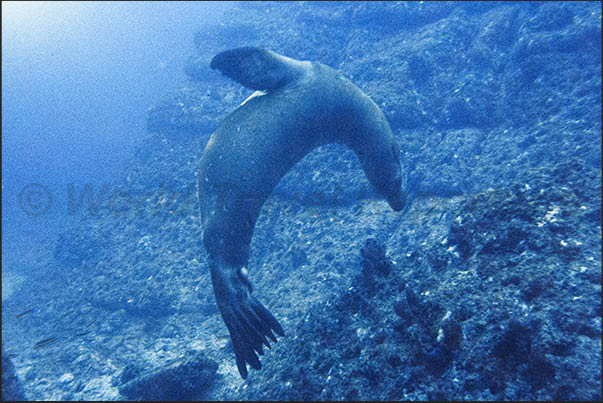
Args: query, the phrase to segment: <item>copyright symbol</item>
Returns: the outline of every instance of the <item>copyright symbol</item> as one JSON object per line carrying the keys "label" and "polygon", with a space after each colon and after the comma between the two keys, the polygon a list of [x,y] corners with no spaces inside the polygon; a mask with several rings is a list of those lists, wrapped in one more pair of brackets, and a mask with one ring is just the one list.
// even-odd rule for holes
{"label": "copyright symbol", "polygon": [[52,202],[52,198],[49,190],[44,185],[36,183],[32,183],[25,186],[18,194],[18,204],[21,210],[30,216],[40,216],[49,210]]}

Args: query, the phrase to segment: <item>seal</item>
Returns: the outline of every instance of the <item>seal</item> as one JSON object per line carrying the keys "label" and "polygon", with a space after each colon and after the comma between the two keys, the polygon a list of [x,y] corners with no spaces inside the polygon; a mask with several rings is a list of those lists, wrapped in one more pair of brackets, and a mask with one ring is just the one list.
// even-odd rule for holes
{"label": "seal", "polygon": [[295,60],[262,48],[244,47],[225,51],[215,56],[210,66],[249,88],[257,91],[225,119],[210,138],[201,157],[198,175],[198,190],[204,246],[208,254],[212,282],[217,305],[230,334],[239,372],[244,380],[247,376],[247,362],[253,369],[260,369],[261,365],[256,354],[263,355],[262,345],[270,347],[269,340],[276,342],[276,335],[285,336],[282,327],[270,312],[254,297],[246,268],[252,234],[261,207],[279,181],[293,165],[318,146],[329,143],[343,143],[355,152],[370,183],[380,195],[384,196],[393,210],[400,211],[405,205],[405,196],[401,189],[401,170],[398,145],[383,114],[377,105],[357,87],[336,71],[320,63]]}

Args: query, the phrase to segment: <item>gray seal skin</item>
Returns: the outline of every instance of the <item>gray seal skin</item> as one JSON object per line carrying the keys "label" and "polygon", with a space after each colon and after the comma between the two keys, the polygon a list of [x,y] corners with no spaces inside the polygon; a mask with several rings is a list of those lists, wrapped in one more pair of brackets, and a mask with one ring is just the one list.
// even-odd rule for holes
{"label": "gray seal skin", "polygon": [[262,367],[256,354],[263,355],[262,344],[270,348],[269,339],[276,343],[275,335],[284,336],[283,329],[271,313],[251,295],[252,289],[246,269],[253,230],[261,207],[281,178],[303,157],[318,146],[329,143],[343,143],[355,152],[369,181],[378,193],[384,196],[393,210],[399,211],[404,207],[405,197],[401,189],[401,170],[398,145],[382,112],[370,98],[338,72],[320,63],[295,60],[262,48],[244,47],[222,52],[213,58],[210,66],[249,88],[267,92],[253,95],[227,117],[210,138],[201,158],[198,176],[198,186],[204,245],[208,255],[213,286],[218,308],[230,333],[240,375],[245,379],[247,375],[246,363],[257,370]]}

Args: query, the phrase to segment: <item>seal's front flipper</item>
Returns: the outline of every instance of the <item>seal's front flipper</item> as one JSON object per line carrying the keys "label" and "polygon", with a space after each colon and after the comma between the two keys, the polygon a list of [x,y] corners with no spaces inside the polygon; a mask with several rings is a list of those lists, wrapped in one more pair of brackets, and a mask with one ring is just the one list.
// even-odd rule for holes
{"label": "seal's front flipper", "polygon": [[280,336],[284,336],[284,332],[280,324],[274,317],[256,298],[251,295],[251,287],[244,267],[239,269],[215,258],[210,264],[211,273],[215,296],[220,312],[229,331],[236,358],[237,367],[243,379],[247,377],[247,362],[253,369],[261,369],[261,364],[256,354],[263,355],[262,344],[270,348],[269,339],[273,342],[277,341],[273,332]]}
{"label": "seal's front flipper", "polygon": [[309,67],[309,62],[301,62],[262,48],[252,47],[242,47],[221,52],[212,59],[210,67],[218,70],[225,75],[250,89],[270,91],[282,87],[295,80]]}

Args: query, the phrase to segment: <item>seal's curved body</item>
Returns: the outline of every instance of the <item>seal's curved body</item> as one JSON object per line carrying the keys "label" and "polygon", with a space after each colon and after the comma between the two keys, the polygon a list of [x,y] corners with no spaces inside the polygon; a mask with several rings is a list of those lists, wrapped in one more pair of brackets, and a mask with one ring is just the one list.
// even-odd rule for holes
{"label": "seal's curved body", "polygon": [[253,229],[261,207],[279,181],[293,165],[315,148],[325,143],[343,143],[355,151],[370,182],[377,191],[386,198],[393,209],[399,211],[404,206],[398,146],[383,114],[374,102],[359,89],[335,70],[319,63],[297,61],[264,49],[245,47],[220,53],[212,61],[211,66],[252,89],[268,91],[266,95],[253,96],[227,117],[209,140],[201,159],[198,178],[204,244],[209,256],[212,280],[219,309],[230,333],[239,371],[244,379],[247,375],[246,362],[258,370],[261,366],[255,353],[263,354],[262,344],[269,346],[267,337],[276,342],[273,332],[284,335],[281,326],[265,307],[252,296],[246,268]]}

